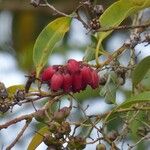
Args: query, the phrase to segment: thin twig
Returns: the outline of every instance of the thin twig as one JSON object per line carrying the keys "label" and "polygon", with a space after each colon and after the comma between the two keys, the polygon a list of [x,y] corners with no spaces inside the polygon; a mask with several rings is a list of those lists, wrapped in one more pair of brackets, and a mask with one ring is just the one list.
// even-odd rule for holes
{"label": "thin twig", "polygon": [[58,10],[52,5],[47,2],[47,0],[45,0],[45,4],[39,4],[39,6],[44,7],[48,7],[52,10],[57,14],[59,14],[59,15],[68,17],[69,15],[66,14]]}
{"label": "thin twig", "polygon": [[12,149],[19,140],[25,131],[28,127],[31,122],[31,120],[27,120],[25,124],[21,130],[18,134],[17,136],[14,140],[6,149],[7,150],[11,150],[11,147]]}
{"label": "thin twig", "polygon": [[141,28],[145,28],[150,27],[150,23],[145,23],[147,24],[140,25],[136,25],[132,26],[134,25],[128,26],[126,25],[114,27],[104,28],[99,29],[98,32],[105,32],[113,30],[119,30],[130,29]]}
{"label": "thin twig", "polygon": [[102,63],[99,64],[98,62],[96,66],[98,68],[97,71],[98,71],[102,70],[100,69],[107,65],[111,63],[111,62],[125,51],[126,51],[129,46],[128,42],[127,45],[125,42],[121,47],[114,52],[112,54],[107,60]]}
{"label": "thin twig", "polygon": [[5,128],[9,128],[8,127],[21,121],[24,120],[32,119],[38,112],[39,114],[39,111],[42,111],[46,109],[44,108],[42,109],[41,109],[36,112],[35,112],[25,115],[20,116],[13,119],[5,123],[0,125],[0,130]]}
{"label": "thin twig", "polygon": [[96,140],[89,142],[85,143],[88,144],[92,144],[97,143],[95,142],[105,139],[102,137],[97,138]]}

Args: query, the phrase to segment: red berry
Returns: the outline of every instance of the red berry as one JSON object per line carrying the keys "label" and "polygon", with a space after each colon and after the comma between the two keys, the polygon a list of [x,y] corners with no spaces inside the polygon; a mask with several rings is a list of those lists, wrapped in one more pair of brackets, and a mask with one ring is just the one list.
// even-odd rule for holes
{"label": "red berry", "polygon": [[91,72],[92,72],[90,68],[85,66],[81,69],[82,81],[85,86],[88,84],[91,84],[92,83],[92,79],[91,81],[92,78],[92,76]]}
{"label": "red berry", "polygon": [[41,76],[42,81],[49,81],[53,75],[56,71],[53,67],[49,67],[47,68],[46,68],[43,72]]}
{"label": "red berry", "polygon": [[63,76],[60,74],[59,73],[55,73],[52,77],[51,79],[50,86],[52,91],[57,91],[61,89],[62,88],[63,80]]}
{"label": "red berry", "polygon": [[67,65],[67,69],[69,72],[69,73],[73,74],[79,72],[80,68],[80,66],[79,62],[73,59],[69,59]]}
{"label": "red berry", "polygon": [[71,75],[67,73],[68,74],[63,74],[63,90],[66,92],[70,92],[72,89],[72,76]]}
{"label": "red berry", "polygon": [[91,84],[90,84],[93,89],[97,88],[99,85],[99,77],[96,71],[94,69],[91,73],[92,75],[92,79],[90,80],[92,80]]}
{"label": "red berry", "polygon": [[73,88],[73,92],[78,92],[83,89],[82,82],[82,77],[80,73],[76,74],[74,74],[73,77],[72,86]]}

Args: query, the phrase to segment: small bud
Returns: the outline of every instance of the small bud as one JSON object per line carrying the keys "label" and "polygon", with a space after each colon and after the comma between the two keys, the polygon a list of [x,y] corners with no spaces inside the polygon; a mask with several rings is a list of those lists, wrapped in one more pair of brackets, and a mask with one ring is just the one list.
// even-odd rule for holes
{"label": "small bud", "polygon": [[69,116],[71,109],[70,107],[64,107],[59,110],[54,112],[54,120],[58,122],[61,122],[65,120],[63,119],[65,119]]}
{"label": "small bud", "polygon": [[116,138],[117,138],[118,134],[116,131],[112,131],[108,133],[107,137],[109,140],[113,142]]}
{"label": "small bud", "polygon": [[1,102],[0,103],[0,112],[4,113],[8,111],[10,108],[9,104],[6,103],[8,102],[3,101]]}
{"label": "small bud", "polygon": [[91,29],[96,30],[98,30],[100,28],[100,24],[99,20],[95,19],[93,19],[90,21],[90,25]]}
{"label": "small bud", "polygon": [[58,133],[63,135],[64,133],[65,135],[66,129],[62,126],[60,127],[59,127],[57,131],[58,131]]}
{"label": "small bud", "polygon": [[79,72],[80,68],[79,69],[80,65],[79,62],[73,59],[69,59],[71,60],[68,60],[67,67],[67,71],[68,69],[69,73],[74,74]]}
{"label": "small bud", "polygon": [[63,88],[64,92],[70,92],[72,89],[72,76],[69,74],[63,74]]}
{"label": "small bud", "polygon": [[98,17],[103,14],[104,10],[103,6],[101,5],[95,5],[94,7],[94,11]]}
{"label": "small bud", "polygon": [[8,94],[5,86],[1,81],[0,84],[0,98],[4,99],[8,97]]}
{"label": "small bud", "polygon": [[63,80],[63,76],[60,74],[59,73],[55,73],[52,77],[51,79],[50,86],[52,91],[57,91],[61,89],[62,88]]}
{"label": "small bud", "polygon": [[59,110],[59,111],[54,112],[54,114],[53,119],[57,122],[62,123],[60,122],[64,121],[65,117],[64,118],[64,113]]}
{"label": "small bud", "polygon": [[97,150],[106,150],[106,146],[103,144],[97,144],[96,149]]}
{"label": "small bud", "polygon": [[50,81],[51,78],[56,71],[53,67],[50,67],[46,68],[43,72],[41,76],[41,80],[44,81]]}
{"label": "small bud", "polygon": [[61,109],[59,110],[64,113],[64,117],[67,118],[69,116],[71,109],[71,107],[64,107]]}
{"label": "small bud", "polygon": [[23,90],[17,90],[14,96],[16,101],[18,102],[24,100],[25,98],[25,91]]}

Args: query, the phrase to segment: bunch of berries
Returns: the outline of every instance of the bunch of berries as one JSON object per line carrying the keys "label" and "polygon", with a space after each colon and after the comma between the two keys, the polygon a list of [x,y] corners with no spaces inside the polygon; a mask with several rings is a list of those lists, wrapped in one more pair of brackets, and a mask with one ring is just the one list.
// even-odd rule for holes
{"label": "bunch of berries", "polygon": [[59,90],[63,90],[65,92],[80,92],[81,90],[85,90],[88,84],[89,85],[94,89],[98,87],[99,85],[99,77],[97,72],[88,65],[83,63],[82,61],[77,61],[73,59],[69,59],[66,65],[57,65],[51,66],[47,68],[43,71],[41,75],[41,79],[42,83],[47,83],[51,90],[55,92]]}

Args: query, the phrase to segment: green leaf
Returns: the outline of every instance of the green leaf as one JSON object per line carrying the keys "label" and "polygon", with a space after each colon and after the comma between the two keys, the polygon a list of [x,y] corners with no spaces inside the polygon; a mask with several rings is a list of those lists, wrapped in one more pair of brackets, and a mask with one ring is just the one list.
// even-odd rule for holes
{"label": "green leaf", "polygon": [[150,92],[144,92],[137,95],[133,96],[132,97],[128,99],[120,105],[112,110],[107,116],[106,115],[105,121],[107,121],[113,117],[114,117],[115,113],[117,113],[117,110],[126,108],[130,108],[131,106],[136,104],[139,103],[148,103],[149,102],[150,104]]}
{"label": "green leaf", "polygon": [[105,97],[105,102],[108,104],[115,104],[116,100],[116,96],[117,88],[116,84],[112,82],[110,82],[107,86],[106,90],[107,90]]}
{"label": "green leaf", "polygon": [[[150,7],[150,1],[148,0],[119,0],[111,5],[111,6],[106,9],[104,13],[100,16],[99,20],[102,28],[116,27],[116,26],[120,25],[121,22],[126,18],[134,13],[135,13],[145,8]],[[112,31],[102,32],[99,33],[99,38],[98,36],[99,41],[99,45],[101,45],[102,42],[113,30]]]}
{"label": "green leaf", "polygon": [[99,20],[101,24],[101,27],[105,27],[103,28],[117,26],[127,17],[132,14],[137,12],[142,9],[148,7],[150,7],[150,1],[148,0],[120,0],[114,3],[108,8],[105,11],[100,17]]}
{"label": "green leaf", "polygon": [[[95,48],[96,44],[95,46],[96,42],[95,44],[92,43],[91,45],[87,47],[85,53],[84,60],[88,62],[89,61],[91,61],[95,59]],[[101,44],[100,47],[101,51],[105,51],[102,46]],[[101,55],[101,54],[100,53],[100,55]]]}
{"label": "green leaf", "polygon": [[37,132],[32,139],[27,149],[28,150],[34,150],[42,143],[44,134],[48,132],[49,132],[48,127],[46,126],[42,128],[38,131]]}
{"label": "green leaf", "polygon": [[94,59],[95,59],[95,48],[90,46],[89,45],[86,49],[84,59],[86,61],[90,61]]}
{"label": "green leaf", "polygon": [[149,56],[145,58],[144,58],[136,67],[133,73],[132,79],[134,86],[138,84],[144,77],[149,70],[150,68],[150,56]]}
{"label": "green leaf", "polygon": [[69,29],[71,21],[71,17],[61,17],[48,24],[43,30],[38,37],[35,43],[33,51],[33,58],[34,64],[36,67],[36,76],[39,77],[40,72],[42,68],[43,68],[47,61],[50,53],[51,53],[56,43],[58,42],[63,38],[65,34]]}
{"label": "green leaf", "polygon": [[114,72],[110,72],[108,76],[108,78],[106,83],[100,90],[100,94],[99,92],[100,95],[105,97],[105,102],[108,104],[114,104],[116,100],[117,85],[117,77],[115,73]]}
{"label": "green leaf", "polygon": [[89,85],[85,90],[79,93],[75,93],[74,96],[74,98],[81,102],[82,101],[92,98],[92,99],[98,97],[99,97],[99,88],[95,89],[92,89]]}
{"label": "green leaf", "polygon": [[[133,121],[132,119],[132,121],[129,125],[129,127],[131,130],[130,134],[133,140],[135,141],[139,140],[138,131],[139,127],[141,126],[141,122],[139,121],[143,121],[145,114],[145,112],[138,112],[138,113],[137,117],[136,115]],[[128,119],[132,118],[130,117],[133,116],[134,116],[134,112],[130,112],[128,115]]]}

